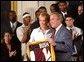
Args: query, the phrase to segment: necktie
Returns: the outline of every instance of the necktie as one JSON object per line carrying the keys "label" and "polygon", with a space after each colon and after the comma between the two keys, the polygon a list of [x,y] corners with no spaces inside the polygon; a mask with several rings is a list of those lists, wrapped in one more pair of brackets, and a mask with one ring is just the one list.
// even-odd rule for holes
{"label": "necktie", "polygon": [[12,24],[12,30],[14,33],[15,28],[14,24]]}
{"label": "necktie", "polygon": [[53,45],[55,46],[56,37],[55,34],[56,30],[54,29],[52,33],[51,38],[52,38],[54,42]]}
{"label": "necktie", "polygon": [[55,39],[55,34],[56,30],[54,28],[51,36],[51,38]]}
{"label": "necktie", "polygon": [[72,29],[70,29],[70,32],[72,36]]}

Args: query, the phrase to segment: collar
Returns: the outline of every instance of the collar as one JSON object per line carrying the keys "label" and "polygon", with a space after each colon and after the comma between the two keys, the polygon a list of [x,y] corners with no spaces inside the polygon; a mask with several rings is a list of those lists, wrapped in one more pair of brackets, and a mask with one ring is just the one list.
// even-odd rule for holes
{"label": "collar", "polygon": [[76,27],[74,26],[72,27],[65,27],[69,30],[72,29],[72,30]]}
{"label": "collar", "polygon": [[27,26],[25,26],[23,23],[21,27],[24,28],[25,27],[29,29],[31,29],[29,25]]}
{"label": "collar", "polygon": [[[38,32],[42,32],[42,31],[39,26],[38,31]],[[51,30],[49,29],[48,29],[44,31],[46,32],[44,33],[46,33]]]}
{"label": "collar", "polygon": [[69,27],[65,27],[69,30],[72,28]]}
{"label": "collar", "polygon": [[11,25],[12,24],[16,24],[17,22],[12,23],[10,20]]}
{"label": "collar", "polygon": [[22,27],[29,27],[27,26],[26,26],[23,24],[22,23]]}
{"label": "collar", "polygon": [[66,12],[62,12],[62,11],[60,12],[64,15],[68,13]]}
{"label": "collar", "polygon": [[23,25],[22,23],[22,27],[25,27],[24,23]]}
{"label": "collar", "polygon": [[56,34],[57,32],[60,28],[61,28],[62,24],[60,24],[56,29]]}
{"label": "collar", "polygon": [[63,12],[62,10],[61,13],[67,14],[67,11]]}
{"label": "collar", "polygon": [[17,24],[17,22],[12,23],[10,20],[11,28],[13,24],[15,27]]}

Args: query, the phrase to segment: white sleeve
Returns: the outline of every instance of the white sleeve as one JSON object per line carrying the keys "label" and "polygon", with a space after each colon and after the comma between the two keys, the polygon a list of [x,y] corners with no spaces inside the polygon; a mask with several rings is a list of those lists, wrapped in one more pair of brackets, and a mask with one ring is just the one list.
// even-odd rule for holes
{"label": "white sleeve", "polygon": [[34,40],[34,34],[35,34],[34,30],[33,30],[30,36],[30,38],[29,42],[35,41]]}
{"label": "white sleeve", "polygon": [[80,32],[79,32],[81,36],[83,33],[83,32],[80,28]]}
{"label": "white sleeve", "polygon": [[21,29],[19,28],[18,27],[16,31],[17,37],[21,43],[22,37],[23,39],[23,34]]}
{"label": "white sleeve", "polygon": [[81,35],[82,35],[82,31],[79,27],[77,30],[78,34],[77,32],[78,36]]}

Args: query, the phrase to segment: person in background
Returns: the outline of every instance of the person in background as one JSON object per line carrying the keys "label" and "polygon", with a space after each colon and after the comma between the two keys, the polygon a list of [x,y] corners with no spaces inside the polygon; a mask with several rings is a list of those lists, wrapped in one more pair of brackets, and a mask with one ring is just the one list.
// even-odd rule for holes
{"label": "person in background", "polygon": [[83,39],[82,38],[83,33],[81,29],[75,26],[74,27],[74,22],[75,20],[71,17],[73,16],[67,15],[66,14],[65,24],[66,22],[66,27],[71,33],[73,41],[73,45],[75,50],[73,53],[74,54],[78,54],[81,49]]}
{"label": "person in background", "polygon": [[38,18],[40,13],[38,9],[35,13],[36,20],[35,18],[35,20],[32,24],[31,27],[32,25],[31,29],[32,27],[32,30],[40,26],[39,23],[39,19]]}
{"label": "person in background", "polygon": [[80,3],[78,6],[78,15],[81,15],[83,12],[83,3]]}
{"label": "person in background", "polygon": [[40,13],[47,13],[47,11],[46,7],[42,6],[38,9]]}
{"label": "person in background", "polygon": [[78,15],[76,18],[74,23],[75,25],[76,26],[82,29],[83,31],[83,24],[84,26],[83,21],[83,2],[79,4],[77,9]]}
{"label": "person in background", "polygon": [[17,27],[21,26],[23,24],[17,21],[17,16],[15,11],[9,11],[8,14],[8,20],[5,20],[7,21],[3,23],[4,27],[3,25],[3,33],[6,31],[11,31],[13,34],[13,38],[11,39],[13,39],[15,44],[19,44],[19,41],[16,35],[16,31]]}
{"label": "person in background", "polygon": [[66,15],[68,10],[68,6],[66,1],[60,1],[58,4],[60,12],[63,16],[65,19],[65,15]]}
{"label": "person in background", "polygon": [[46,7],[42,6],[35,12],[36,20],[32,23],[31,27],[32,25],[31,29],[32,27],[32,30],[39,27],[40,26],[39,23],[39,18],[38,20],[40,13],[47,13],[47,11]]}
{"label": "person in background", "polygon": [[77,7],[80,2],[81,1],[68,1],[68,7],[69,11],[70,11],[76,14],[74,17],[74,20],[77,16],[76,17],[77,13]]}
{"label": "person in background", "polygon": [[81,35],[82,35],[82,30],[79,28],[75,26],[74,25],[74,21],[75,21],[73,17],[69,15],[66,15],[65,24],[66,22],[66,27],[69,31],[71,29],[73,33],[70,34],[74,34],[72,36],[73,39],[78,36]]}
{"label": "person in background", "polygon": [[40,13],[38,9],[35,13],[36,20],[40,19],[39,18]]}
{"label": "person in background", "polygon": [[[7,31],[11,31],[13,35],[12,36],[12,42],[19,47],[17,47],[18,49],[19,53],[17,53],[21,55],[21,44],[18,39],[16,33],[16,29],[23,24],[17,21],[17,15],[15,11],[9,11],[8,14],[8,20],[7,20],[2,24],[4,25],[3,28],[3,32],[2,33],[6,32]],[[21,56],[20,55],[20,57],[21,57]]]}
{"label": "person in background", "polygon": [[18,27],[16,31],[17,35],[18,38],[21,43],[21,56],[22,54],[21,58],[22,56],[22,61],[29,61],[27,53],[26,49],[27,51],[27,42],[29,41],[31,32],[31,17],[29,13],[25,12],[23,15],[23,24],[19,27]]}
{"label": "person in background", "polygon": [[15,11],[9,11],[8,13],[8,17],[9,21],[8,19],[5,23],[6,26],[4,26],[4,32],[7,31],[11,31],[13,33],[13,37],[16,33],[17,26],[18,27],[22,25],[23,24],[17,21],[17,16]]}
{"label": "person in background", "polygon": [[5,33],[4,31],[3,37],[3,41],[2,39],[0,50],[1,48],[0,52],[1,50],[1,54],[0,61],[4,62],[5,61],[21,61],[20,57],[19,56],[20,51],[19,53],[18,50],[18,46],[13,43],[12,40],[12,33],[8,31],[6,31]]}
{"label": "person in background", "polygon": [[54,31],[55,31],[54,35],[53,36],[55,37],[50,38],[49,43],[50,43],[55,47],[56,55],[56,61],[72,61],[72,54],[74,50],[72,39],[71,35],[69,31],[67,29],[62,23],[63,19],[62,14],[61,14],[57,12],[53,12],[52,14],[51,12],[50,19],[50,23],[51,27],[55,29]]}
{"label": "person in background", "polygon": [[61,13],[62,14],[64,19],[62,23],[66,26],[65,21],[65,15],[70,14],[71,15],[75,18],[76,17],[76,13],[70,10],[68,6],[68,2],[66,1],[59,1],[58,5],[59,7],[59,13]]}
{"label": "person in background", "polygon": [[54,4],[53,3],[50,7],[51,14],[53,12],[59,12],[59,10],[58,3]]}

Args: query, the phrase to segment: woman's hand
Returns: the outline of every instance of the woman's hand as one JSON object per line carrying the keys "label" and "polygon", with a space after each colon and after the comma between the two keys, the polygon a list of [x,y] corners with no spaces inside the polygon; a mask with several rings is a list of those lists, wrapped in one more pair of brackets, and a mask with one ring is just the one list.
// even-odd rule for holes
{"label": "woman's hand", "polygon": [[16,50],[14,51],[9,52],[9,57],[15,56],[16,54]]}

